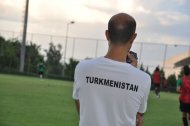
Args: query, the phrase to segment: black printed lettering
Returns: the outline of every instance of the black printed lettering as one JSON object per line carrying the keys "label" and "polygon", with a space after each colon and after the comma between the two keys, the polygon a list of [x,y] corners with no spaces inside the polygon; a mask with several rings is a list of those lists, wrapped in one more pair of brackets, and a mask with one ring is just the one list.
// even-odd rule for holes
{"label": "black printed lettering", "polygon": [[119,82],[118,81],[114,81],[114,87],[118,87],[117,88],[119,87]]}
{"label": "black printed lettering", "polygon": [[93,83],[94,79],[94,77],[90,77],[90,83]]}
{"label": "black printed lettering", "polygon": [[95,79],[94,84],[98,84],[98,78],[95,77]]}
{"label": "black printed lettering", "polygon": [[121,89],[125,89],[125,84],[124,81],[121,85]]}
{"label": "black printed lettering", "polygon": [[88,81],[90,77],[86,77],[86,81],[88,84]]}
{"label": "black printed lettering", "polygon": [[103,85],[103,79],[100,79],[99,77],[99,84]]}
{"label": "black printed lettering", "polygon": [[133,90],[133,85],[131,83],[129,91],[130,90],[134,91]]}
{"label": "black printed lettering", "polygon": [[86,76],[86,83],[89,84],[97,84],[111,87],[115,88],[124,89],[131,91],[138,92],[138,87],[139,89],[138,85],[136,85],[128,83],[118,81],[106,79],[95,77]]}
{"label": "black printed lettering", "polygon": [[113,87],[113,80],[110,80],[110,87]]}
{"label": "black printed lettering", "polygon": [[138,86],[136,85],[134,85],[134,91],[138,92],[136,91],[138,91]]}
{"label": "black printed lettering", "polygon": [[128,90],[130,84],[128,83],[126,83],[126,89]]}
{"label": "black printed lettering", "polygon": [[104,79],[104,85],[109,86],[109,83],[110,81],[106,79]]}

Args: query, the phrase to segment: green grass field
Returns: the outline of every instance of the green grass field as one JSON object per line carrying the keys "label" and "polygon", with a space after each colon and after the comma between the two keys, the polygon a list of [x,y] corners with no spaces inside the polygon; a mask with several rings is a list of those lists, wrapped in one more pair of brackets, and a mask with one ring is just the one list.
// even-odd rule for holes
{"label": "green grass field", "polygon": [[[47,79],[41,80],[37,78],[18,76],[6,75],[0,74],[0,126],[78,126],[78,115],[77,115],[72,97],[72,82],[55,80],[51,80]],[[178,95],[170,93],[161,93],[161,98],[157,100],[152,92],[149,98],[148,108],[147,112],[144,117],[144,126],[182,126],[180,113],[178,109]]]}

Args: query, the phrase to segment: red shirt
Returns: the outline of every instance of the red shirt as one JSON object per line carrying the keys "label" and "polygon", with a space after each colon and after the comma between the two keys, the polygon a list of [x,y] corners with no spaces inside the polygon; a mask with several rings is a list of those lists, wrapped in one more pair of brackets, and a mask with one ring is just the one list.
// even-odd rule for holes
{"label": "red shirt", "polygon": [[180,101],[184,102],[185,103],[190,103],[190,76],[183,76],[182,79],[182,83],[180,97],[179,96]]}
{"label": "red shirt", "polygon": [[160,76],[160,72],[159,71],[155,71],[153,75],[153,83],[156,84],[160,84],[161,81]]}

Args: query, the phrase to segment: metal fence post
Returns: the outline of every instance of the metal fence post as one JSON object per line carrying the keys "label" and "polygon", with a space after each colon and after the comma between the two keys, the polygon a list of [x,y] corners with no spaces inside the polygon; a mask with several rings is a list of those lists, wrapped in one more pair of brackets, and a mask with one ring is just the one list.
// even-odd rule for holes
{"label": "metal fence post", "polygon": [[53,36],[51,34],[50,39],[50,43],[53,42]]}
{"label": "metal fence post", "polygon": [[97,40],[96,42],[95,55],[95,59],[97,56],[98,50],[98,46],[99,40]]}
{"label": "metal fence post", "polygon": [[12,33],[12,40],[14,37],[14,30]]}
{"label": "metal fence post", "polygon": [[31,36],[30,41],[33,42],[33,34],[31,34]]}
{"label": "metal fence post", "polygon": [[72,59],[74,57],[75,45],[75,38],[73,38],[73,42],[72,49]]}
{"label": "metal fence post", "polygon": [[141,60],[143,48],[143,43],[141,43],[140,48],[139,60],[139,64],[141,64]]}

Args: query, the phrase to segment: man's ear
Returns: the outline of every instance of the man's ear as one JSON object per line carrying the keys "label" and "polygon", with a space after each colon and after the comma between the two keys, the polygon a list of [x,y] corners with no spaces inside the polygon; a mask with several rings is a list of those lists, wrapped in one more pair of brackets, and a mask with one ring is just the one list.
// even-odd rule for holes
{"label": "man's ear", "polygon": [[110,40],[108,30],[106,30],[105,33],[106,39],[109,41]]}
{"label": "man's ear", "polygon": [[131,37],[129,41],[130,43],[131,44],[132,44],[137,36],[137,33],[134,33]]}

